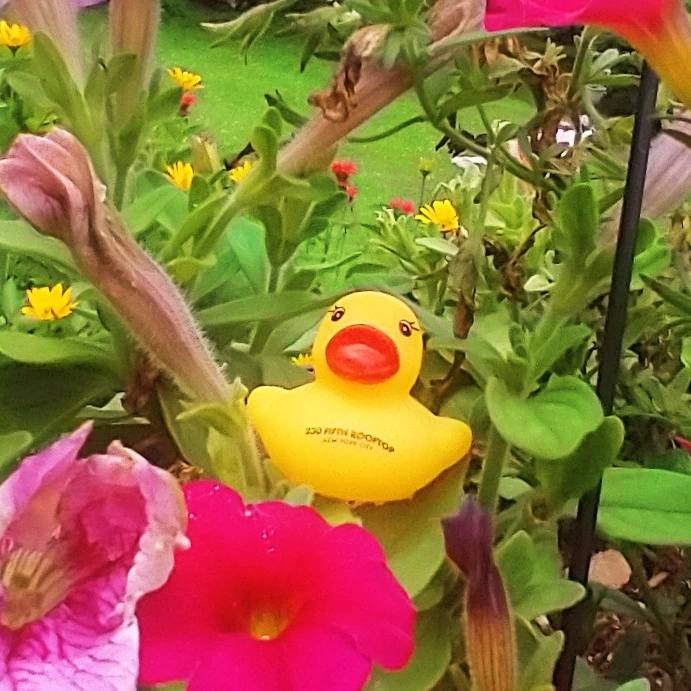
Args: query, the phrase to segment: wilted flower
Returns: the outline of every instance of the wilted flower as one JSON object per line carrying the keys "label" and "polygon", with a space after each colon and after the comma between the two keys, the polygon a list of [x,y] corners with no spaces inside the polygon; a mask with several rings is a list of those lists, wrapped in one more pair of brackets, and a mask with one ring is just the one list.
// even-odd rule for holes
{"label": "wilted flower", "polygon": [[644,55],[661,77],[667,81],[680,99],[691,105],[691,28],[683,0],[487,0],[486,26],[491,30],[501,30],[521,27],[590,24],[610,30],[624,37],[639,51]]}
{"label": "wilted flower", "polygon": [[198,74],[184,70],[179,67],[175,67],[167,70],[168,74],[178,87],[186,91],[191,91],[202,88],[202,77]]}
{"label": "wilted flower", "polygon": [[450,200],[435,200],[430,204],[422,206],[419,214],[414,217],[425,224],[433,224],[438,226],[442,232],[454,232],[459,230],[460,224],[458,215]]}
{"label": "wilted flower", "polygon": [[227,403],[230,389],[180,293],[168,276],[135,241],[123,225],[116,211],[105,204],[104,188],[95,175],[86,151],[74,136],[60,129],[55,129],[45,137],[23,134],[18,137],[4,159],[0,160],[0,188],[12,206],[40,232],[56,237],[68,245],[80,271],[108,301],[146,352],[152,363],[167,373],[187,395],[199,400]]}
{"label": "wilted flower", "polygon": [[22,314],[36,320],[43,321],[50,321],[59,320],[69,316],[78,304],[72,300],[72,287],[64,291],[62,283],[58,283],[51,288],[46,286],[27,290],[26,295],[28,304],[21,309]]}
{"label": "wilted flower", "polygon": [[194,177],[194,170],[191,164],[186,162],[178,161],[174,163],[166,166],[166,176],[171,183],[183,191],[188,191],[191,187],[192,181]]}
{"label": "wilted flower", "polygon": [[463,574],[466,580],[465,595],[465,640],[473,687],[477,691],[514,691],[517,687],[517,653],[511,614],[503,581],[493,556],[492,526],[490,513],[479,507],[473,497],[468,497],[462,505],[457,515],[443,521],[447,553]]}
{"label": "wilted flower", "polygon": [[252,168],[252,162],[246,159],[246,160],[231,169],[228,174],[230,179],[236,184],[241,182],[247,177],[250,172]]}
{"label": "wilted flower", "polygon": [[387,567],[383,552],[372,536],[357,525],[330,526],[312,507],[297,507],[276,501],[245,505],[238,493],[224,486],[203,480],[187,484],[184,489],[189,517],[190,550],[177,553],[173,572],[165,587],[141,600],[138,610],[141,632],[141,684],[154,684],[171,680],[189,680],[188,691],[324,691],[360,691],[376,663],[391,670],[404,666],[410,657],[413,649],[414,607]]}
{"label": "wilted flower", "polygon": [[31,31],[25,26],[21,24],[12,23],[2,20],[0,23],[0,46],[4,46],[9,48],[15,50],[30,43],[32,39]]}
{"label": "wilted flower", "polygon": [[39,690],[97,689],[101,691],[121,691],[136,687],[138,639],[135,605],[141,596],[162,586],[173,568],[173,547],[188,544],[183,535],[186,519],[181,493],[173,477],[115,441],[106,453],[79,459],[79,452],[92,427],[89,423],[28,459],[0,486],[0,676],[3,688],[20,691]]}
{"label": "wilted flower", "polygon": [[396,210],[405,215],[413,215],[416,209],[416,205],[414,201],[406,199],[400,198],[392,198],[388,203],[389,208]]}
{"label": "wilted flower", "polygon": [[348,178],[358,172],[358,168],[356,163],[350,160],[344,160],[336,160],[331,163],[330,169],[340,183],[347,182]]}

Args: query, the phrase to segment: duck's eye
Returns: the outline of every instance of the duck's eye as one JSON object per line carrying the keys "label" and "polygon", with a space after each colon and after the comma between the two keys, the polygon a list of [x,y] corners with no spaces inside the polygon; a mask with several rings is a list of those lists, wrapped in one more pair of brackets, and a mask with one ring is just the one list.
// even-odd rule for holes
{"label": "duck's eye", "polygon": [[331,312],[331,320],[334,322],[338,321],[343,317],[345,313],[345,308],[336,306]]}
{"label": "duck's eye", "polygon": [[399,323],[399,329],[402,334],[407,337],[411,337],[413,332],[418,330],[414,325],[409,322],[405,320],[401,320]]}

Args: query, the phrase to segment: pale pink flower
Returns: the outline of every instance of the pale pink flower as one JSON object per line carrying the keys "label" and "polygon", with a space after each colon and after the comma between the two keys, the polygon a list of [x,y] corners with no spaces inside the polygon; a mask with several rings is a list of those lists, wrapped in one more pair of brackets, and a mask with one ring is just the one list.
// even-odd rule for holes
{"label": "pale pink flower", "polygon": [[21,463],[18,469],[0,487],[0,691],[124,691],[135,688],[138,666],[138,628],[135,616],[135,603],[143,595],[162,586],[172,569],[174,545],[184,545],[185,514],[181,494],[172,476],[150,465],[146,460],[115,442],[105,454],[78,458],[92,426],[87,424]]}

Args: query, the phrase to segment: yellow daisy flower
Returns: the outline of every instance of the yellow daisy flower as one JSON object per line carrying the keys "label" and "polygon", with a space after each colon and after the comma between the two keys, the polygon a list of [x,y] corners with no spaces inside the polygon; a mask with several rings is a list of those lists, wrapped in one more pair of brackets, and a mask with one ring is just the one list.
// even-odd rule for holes
{"label": "yellow daisy flower", "polygon": [[28,27],[21,24],[12,23],[2,20],[0,23],[0,45],[15,50],[30,43],[32,39],[32,34]]}
{"label": "yellow daisy flower", "polygon": [[21,309],[22,314],[36,320],[43,321],[53,321],[62,319],[70,315],[79,302],[72,301],[72,287],[63,292],[63,283],[59,283],[51,288],[46,286],[27,290],[26,295],[28,304]]}
{"label": "yellow daisy flower", "polygon": [[190,189],[194,175],[194,171],[193,166],[189,163],[179,161],[166,167],[166,176],[173,185],[184,191],[188,191]]}
{"label": "yellow daisy flower", "polygon": [[458,215],[450,200],[433,201],[431,205],[425,205],[421,207],[420,212],[415,218],[425,224],[437,224],[442,232],[454,232],[459,230],[460,224]]}
{"label": "yellow daisy flower", "polygon": [[187,92],[193,91],[203,87],[202,78],[200,75],[193,72],[187,71],[179,67],[174,67],[167,70],[168,74],[178,87]]}
{"label": "yellow daisy flower", "polygon": [[305,368],[313,368],[313,358],[311,353],[302,353],[290,359],[294,365]]}
{"label": "yellow daisy flower", "polygon": [[229,176],[232,181],[236,183],[239,183],[247,177],[252,168],[252,162],[249,160],[245,160],[240,164],[236,166],[229,171]]}

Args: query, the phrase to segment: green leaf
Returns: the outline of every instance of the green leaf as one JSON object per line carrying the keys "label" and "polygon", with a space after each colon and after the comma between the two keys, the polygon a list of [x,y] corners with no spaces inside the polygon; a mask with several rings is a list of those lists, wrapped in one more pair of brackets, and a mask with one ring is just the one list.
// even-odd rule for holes
{"label": "green leaf", "polygon": [[129,53],[122,53],[112,57],[107,66],[107,85],[106,89],[108,94],[114,93],[126,86],[131,86],[131,81],[136,75],[136,70],[138,58],[135,54]]}
{"label": "green leaf", "polygon": [[578,498],[595,487],[600,480],[605,469],[613,465],[622,446],[625,432],[623,424],[619,418],[612,416],[605,418],[599,428],[587,435],[576,451],[568,456],[560,459],[538,459],[536,463],[536,476],[553,502],[560,505],[572,498]]}
{"label": "green leaf", "polygon": [[264,35],[272,23],[276,13],[284,11],[294,5],[297,0],[277,0],[273,2],[260,4],[245,12],[235,19],[220,23],[202,23],[203,27],[215,33],[224,34],[212,44],[213,48],[229,40],[240,40],[242,53],[246,56],[247,52],[256,41]]}
{"label": "green leaf", "polygon": [[660,545],[691,545],[691,476],[663,470],[640,468],[615,468],[605,471],[598,522],[599,529],[610,538],[645,544]]}
{"label": "green leaf", "polygon": [[515,534],[497,550],[496,559],[503,576],[513,610],[517,616],[530,621],[540,616],[568,608],[583,598],[585,590],[581,585],[562,577],[560,559],[556,546],[556,537],[537,545],[531,536],[522,530]]}
{"label": "green leaf", "polygon": [[452,257],[457,255],[459,250],[458,246],[446,239],[434,237],[424,237],[415,239],[415,244],[421,246],[447,257]]}
{"label": "green leaf", "polygon": [[650,691],[650,682],[645,679],[636,679],[628,682],[622,685],[617,687],[616,691]]}
{"label": "green leaf", "polygon": [[47,34],[39,32],[34,35],[33,42],[34,51],[33,62],[33,72],[40,80],[46,96],[62,111],[62,115],[68,120],[72,128],[81,136],[90,135],[90,121],[86,111],[86,105],[77,85],[72,77],[69,69],[61,53]]}
{"label": "green leaf", "polygon": [[148,229],[167,208],[178,195],[179,190],[172,185],[166,184],[137,196],[134,202],[128,205],[123,211],[123,216],[126,225],[131,234],[136,237]]}
{"label": "green leaf", "polygon": [[653,277],[663,273],[670,264],[672,259],[672,251],[664,236],[651,221],[641,220],[634,263],[634,278],[631,289],[636,290],[642,287],[641,277]]}
{"label": "green leaf", "polygon": [[509,390],[504,382],[496,378],[490,379],[485,392],[488,410],[493,423],[503,438],[512,445],[538,458],[551,459],[562,458],[574,452],[582,442],[585,436],[599,427],[603,419],[602,408],[595,394],[589,385],[573,376],[553,376],[545,388],[532,396],[525,398]]}
{"label": "green leaf", "polygon": [[417,614],[415,629],[415,652],[412,659],[402,671],[387,673],[379,668],[375,669],[369,682],[365,687],[365,691],[426,691],[434,687],[443,675],[451,660],[452,642],[456,635],[456,628],[460,628],[460,622],[454,622],[447,607],[439,607]]}
{"label": "green leaf", "polygon": [[687,316],[691,316],[691,295],[673,289],[657,280],[644,278],[643,281],[665,301],[683,313]]}
{"label": "green leaf", "polygon": [[573,186],[564,194],[559,203],[556,216],[557,222],[554,239],[556,246],[568,256],[570,260],[578,266],[584,266],[586,257],[595,249],[595,237],[600,225],[600,216],[597,202],[593,188],[587,183],[581,183]]}
{"label": "green leaf", "polygon": [[54,238],[45,236],[37,232],[29,225],[23,221],[0,221],[0,249],[22,255],[26,255],[38,261],[43,260],[56,263],[61,268],[75,274],[77,271],[69,251],[63,243]]}
{"label": "green leaf", "polygon": [[0,435],[0,479],[4,478],[8,466],[21,456],[32,444],[33,438],[31,434],[23,430],[12,432],[6,434]]}
{"label": "green leaf", "polygon": [[306,291],[285,291],[280,293],[255,295],[242,298],[208,308],[199,312],[198,317],[201,324],[206,328],[212,330],[228,326],[247,322],[251,323],[277,319],[286,319],[303,313],[319,307],[326,307],[335,299],[334,295],[323,296]]}
{"label": "green leaf", "polygon": [[380,506],[363,506],[358,511],[364,526],[378,538],[385,550],[390,568],[411,598],[422,591],[440,567],[445,558],[445,548],[440,519],[456,510],[461,497],[461,485],[465,470],[464,464],[459,464],[441,476],[430,485],[420,491],[410,500],[386,503]]}
{"label": "green leaf", "polygon": [[547,331],[538,328],[534,333],[527,348],[530,356],[531,366],[530,381],[537,381],[547,372],[570,350],[582,344],[592,333],[591,328],[583,324],[563,326],[559,325],[555,328],[550,328],[546,323]]}
{"label": "green leaf", "polygon": [[547,689],[552,689],[551,683],[553,671],[564,644],[564,635],[561,631],[546,635],[540,633],[528,622],[519,618],[516,622],[516,638],[518,649],[518,653],[520,676],[518,690],[523,691],[531,691],[541,684],[548,684]]}
{"label": "green leaf", "polygon": [[118,364],[111,348],[107,345],[76,338],[57,338],[4,330],[0,330],[0,353],[15,362],[28,365],[55,366],[83,365],[96,367],[105,371],[113,371]]}
{"label": "green leaf", "polygon": [[39,446],[53,437],[75,426],[77,414],[88,404],[103,403],[112,397],[118,389],[110,375],[86,366],[70,367],[38,367],[19,364],[13,364],[0,367],[0,435],[21,431],[27,432],[33,439],[22,448],[16,448],[17,458],[31,446]]}

